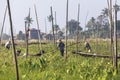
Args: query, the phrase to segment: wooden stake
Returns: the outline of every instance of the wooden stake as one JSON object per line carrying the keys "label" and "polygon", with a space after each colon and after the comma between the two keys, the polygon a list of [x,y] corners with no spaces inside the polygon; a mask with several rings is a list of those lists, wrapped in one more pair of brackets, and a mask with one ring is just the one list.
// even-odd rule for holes
{"label": "wooden stake", "polygon": [[[76,34],[77,38],[76,36],[76,43],[78,43],[79,30],[79,20],[80,8],[80,4],[78,4],[78,13],[77,20],[78,24],[77,22]],[[78,44],[76,44],[76,47],[78,53]]]}
{"label": "wooden stake", "polygon": [[27,22],[25,20],[25,35],[26,33],[25,38],[26,42],[25,40],[26,44],[26,58],[28,54],[28,33],[27,26]]}
{"label": "wooden stake", "polygon": [[87,10],[87,14],[85,19],[85,23],[84,34],[83,40],[85,41],[86,39],[86,24],[89,12]]}
{"label": "wooden stake", "polygon": [[114,59],[113,57],[114,62],[114,66],[116,70],[117,73],[118,71],[118,66],[117,68],[118,64],[117,61],[118,63],[117,58],[117,54],[118,56],[117,49],[117,14],[116,3],[115,6],[114,9],[115,7],[114,12],[115,17],[114,20]]}
{"label": "wooden stake", "polygon": [[26,24],[28,27],[26,27],[26,57],[27,57],[29,52],[28,51],[28,47],[29,47],[28,43],[29,35],[29,30],[31,21],[30,18],[30,7],[29,10],[29,14],[28,15],[29,19]]}
{"label": "wooden stake", "polygon": [[[108,10],[109,18],[110,30],[110,35],[111,41],[110,46],[111,44],[110,50],[111,56],[115,56],[114,55],[113,52],[114,54],[113,49],[113,26],[112,13],[112,0],[107,0],[108,6]],[[112,64],[113,62],[113,57],[112,58]]]}
{"label": "wooden stake", "polygon": [[39,45],[38,43],[39,51],[43,50],[42,49],[41,40],[40,36],[41,32],[39,27],[39,23],[37,13],[36,6],[34,5],[35,12],[37,25],[38,31],[38,39]]}
{"label": "wooden stake", "polygon": [[56,10],[55,13],[55,26],[57,23],[56,14]]}
{"label": "wooden stake", "polygon": [[98,52],[98,36],[99,32],[98,27],[96,24],[97,29],[96,40],[96,55]]}
{"label": "wooden stake", "polygon": [[66,35],[65,40],[66,38],[65,42],[66,40],[65,44],[66,50],[66,59],[67,57],[67,46],[68,34],[67,36],[68,32],[68,4],[69,0],[67,0],[66,11]]}
{"label": "wooden stake", "polygon": [[5,21],[6,17],[7,10],[7,6],[6,5],[5,14],[4,12],[4,17],[3,21],[2,26],[0,37],[0,46],[2,46],[1,40],[2,42],[2,37],[4,26]]}
{"label": "wooden stake", "polygon": [[53,38],[54,50],[55,48],[55,37],[54,30],[54,26],[53,15],[52,6],[50,7],[51,11],[52,21],[52,26]]}
{"label": "wooden stake", "polygon": [[16,75],[16,80],[19,80],[19,76],[18,67],[16,54],[15,44],[14,43],[13,30],[12,20],[11,13],[9,0],[7,0],[8,9],[9,15],[10,25],[11,35],[12,41],[12,45],[14,53],[13,52],[15,65]]}
{"label": "wooden stake", "polygon": [[[55,40],[55,45],[57,48],[57,41],[56,41],[58,37],[57,36],[57,29],[54,31],[56,31],[55,35],[56,33]],[[57,21],[56,14],[56,10],[55,12],[55,26],[57,25]]]}
{"label": "wooden stake", "polygon": [[45,20],[45,32],[47,36],[47,27],[46,18]]}

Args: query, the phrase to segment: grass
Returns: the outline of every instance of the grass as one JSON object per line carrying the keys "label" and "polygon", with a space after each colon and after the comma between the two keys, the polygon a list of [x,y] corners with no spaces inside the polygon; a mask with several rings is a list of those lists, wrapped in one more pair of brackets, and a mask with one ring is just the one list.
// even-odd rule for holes
{"label": "grass", "polygon": [[[42,45],[43,49],[44,51],[45,49],[45,54],[40,57],[30,57],[30,56],[26,58],[21,57],[17,57],[18,61],[19,72],[20,80],[115,80],[115,79],[119,80],[120,78],[120,73],[118,73],[118,75],[116,74],[114,69],[111,63],[111,61],[110,59],[98,58],[88,57],[84,57],[77,55],[71,53],[73,49],[74,51],[76,47],[75,45],[71,46],[68,47],[68,57],[66,60],[65,57],[60,56],[59,50],[56,50],[54,54],[53,52],[53,48],[51,44],[45,45],[46,44]],[[0,55],[0,80],[15,80],[15,70],[13,58],[12,50],[7,50],[3,47],[2,47]],[[98,43],[99,46],[97,51],[99,55],[100,54],[110,54],[109,51],[109,47],[106,46],[107,43],[103,41],[102,41]],[[38,52],[38,45],[34,45],[34,44],[29,46],[29,52],[30,54],[34,54]],[[16,46],[17,49],[21,48],[22,52],[21,56],[22,55],[25,53],[25,47],[24,45]],[[96,50],[94,42],[91,41],[90,44],[92,48],[92,52],[95,53]],[[80,45],[79,43],[79,50],[83,51],[81,52],[86,52],[88,51],[83,48],[83,44],[82,41]],[[120,60],[118,60],[118,64],[119,72],[120,72]]]}

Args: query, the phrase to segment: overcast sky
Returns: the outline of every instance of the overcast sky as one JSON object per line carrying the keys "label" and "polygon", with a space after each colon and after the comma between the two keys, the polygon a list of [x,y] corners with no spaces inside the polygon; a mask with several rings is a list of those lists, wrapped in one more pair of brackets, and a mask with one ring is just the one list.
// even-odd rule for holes
{"label": "overcast sky", "polygon": [[[50,14],[50,6],[54,7],[53,8],[53,12],[55,12],[56,10],[57,16],[57,24],[62,28],[64,27],[66,22],[65,23],[66,19],[66,1],[68,0],[10,0],[11,9],[12,15],[13,24],[14,28],[14,33],[18,33],[19,29],[20,30],[24,31],[24,19],[27,15],[28,17],[29,8],[31,8],[31,17],[32,17],[34,21],[31,26],[31,28],[37,27],[36,26],[36,22],[34,8],[34,4],[36,5],[37,9],[37,10],[39,21],[40,28],[42,31],[43,33],[45,30],[45,18],[47,22],[47,26],[49,30],[47,31],[48,33],[51,28],[51,24],[49,21],[48,23],[47,16],[51,15]],[[69,20],[73,19],[77,20],[77,11],[78,3],[80,3],[80,22],[82,27],[84,27],[87,14],[88,12],[88,15],[87,20],[88,20],[92,17],[93,17],[97,18],[96,17],[101,14],[101,10],[107,7],[107,0],[69,0]],[[0,27],[1,27],[5,10],[5,8],[7,3],[6,1],[8,0],[0,0]],[[9,18],[7,13],[7,16],[5,24],[4,32],[9,33],[10,33],[9,22]],[[118,19],[120,19],[120,11],[118,14]],[[117,1],[118,5],[120,5],[120,0]],[[114,0],[113,0],[113,4],[114,2]]]}

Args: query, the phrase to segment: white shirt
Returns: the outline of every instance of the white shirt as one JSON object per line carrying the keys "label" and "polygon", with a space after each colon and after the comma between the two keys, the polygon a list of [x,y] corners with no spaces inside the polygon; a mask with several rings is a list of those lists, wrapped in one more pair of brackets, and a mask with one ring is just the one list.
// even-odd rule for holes
{"label": "white shirt", "polygon": [[10,47],[10,41],[8,41],[7,43],[6,41],[5,47],[8,48]]}

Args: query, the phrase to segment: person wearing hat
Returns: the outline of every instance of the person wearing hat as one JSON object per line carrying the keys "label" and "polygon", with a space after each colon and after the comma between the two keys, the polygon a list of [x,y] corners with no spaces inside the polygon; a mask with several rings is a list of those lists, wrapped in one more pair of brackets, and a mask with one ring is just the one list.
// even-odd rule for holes
{"label": "person wearing hat", "polygon": [[64,56],[64,49],[65,45],[60,38],[59,42],[58,47],[60,51],[61,56]]}

